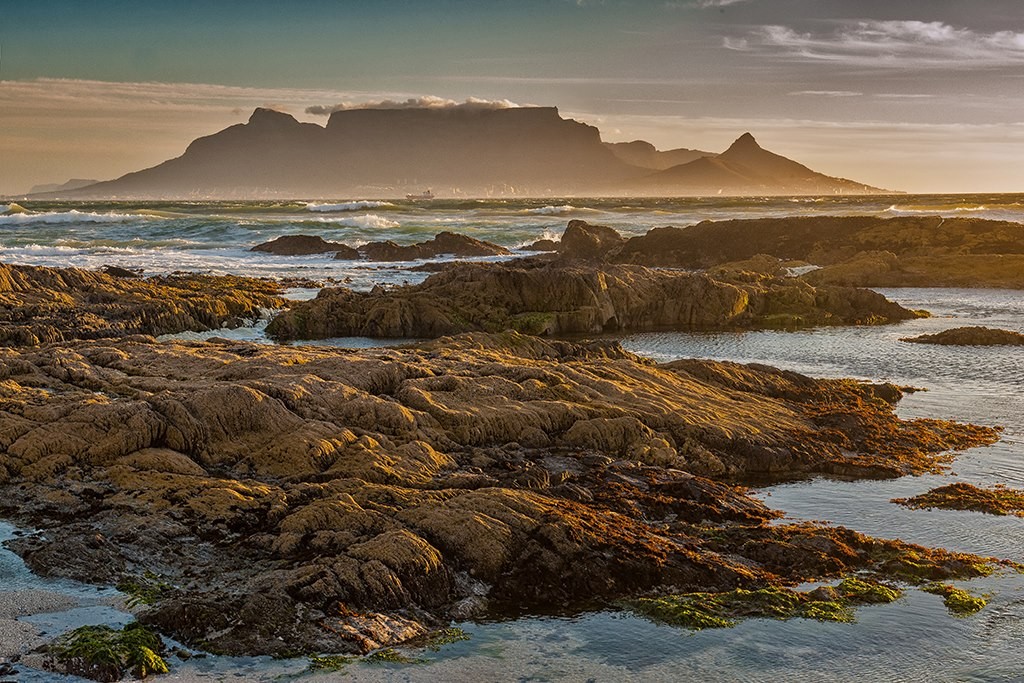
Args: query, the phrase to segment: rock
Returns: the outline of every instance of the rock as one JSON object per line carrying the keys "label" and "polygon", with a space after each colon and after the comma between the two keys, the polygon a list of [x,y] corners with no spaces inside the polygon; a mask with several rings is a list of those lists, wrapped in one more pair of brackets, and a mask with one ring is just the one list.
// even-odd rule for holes
{"label": "rock", "polygon": [[0,513],[42,530],[7,543],[37,573],[110,584],[155,575],[162,586],[139,618],[189,647],[230,654],[360,653],[419,635],[457,614],[501,613],[507,609],[571,610],[655,590],[714,591],[815,580],[852,571],[918,571],[936,579],[974,575],[984,569],[979,558],[873,539],[840,528],[765,524],[777,514],[730,482],[741,476],[789,477],[817,472],[850,476],[887,476],[935,470],[949,450],[992,442],[994,430],[932,420],[900,421],[890,402],[876,398],[896,390],[841,380],[819,380],[762,367],[699,360],[657,365],[629,354],[611,341],[577,344],[507,333],[467,335],[409,347],[359,350],[243,344],[161,343],[142,337],[0,350]]}
{"label": "rock", "polygon": [[323,289],[314,300],[298,303],[271,321],[266,333],[277,339],[309,339],[351,336],[430,338],[463,332],[513,329],[523,333],[547,335],[590,334],[612,331],[735,329],[767,327],[790,328],[823,325],[891,322],[920,316],[871,291],[848,288],[816,288],[792,278],[764,278],[755,282],[724,282],[705,275],[618,265],[596,265],[572,261],[547,262],[536,258],[503,263],[453,264],[420,284],[364,293],[341,289]]}
{"label": "rock", "polygon": [[509,255],[509,250],[494,244],[463,235],[442,231],[429,241],[407,246],[402,246],[390,240],[383,242],[372,242],[359,247],[359,253],[366,258],[375,261],[408,261],[446,255],[461,257]]}
{"label": "rock", "polygon": [[104,274],[120,278],[139,278],[142,276],[138,272],[120,267],[116,266],[106,265],[101,270]]}
{"label": "rock", "polygon": [[916,337],[903,338],[899,341],[923,344],[976,346],[1024,346],[1024,334],[1018,332],[980,326],[967,326],[947,330],[934,334],[921,335]]}
{"label": "rock", "polygon": [[560,246],[560,242],[555,240],[544,238],[546,239],[541,239],[521,248],[526,251],[554,252],[558,251]]}
{"label": "rock", "polygon": [[559,252],[563,257],[587,260],[599,260],[606,256],[612,250],[622,245],[625,241],[618,232],[608,226],[593,225],[581,220],[570,220],[557,248]]}
{"label": "rock", "polygon": [[810,217],[764,218],[700,223],[684,229],[670,227],[651,229],[646,235],[632,238],[608,256],[612,262],[655,266],[704,269],[767,255],[786,261],[797,260],[823,267],[801,276],[814,285],[875,286],[923,286],[1024,288],[1024,224],[971,218],[945,218],[938,216],[908,216],[886,219],[869,216],[820,216]]}
{"label": "rock", "polygon": [[324,241],[323,237],[306,235],[285,235],[252,247],[250,251],[261,252],[288,256],[309,255],[336,252],[335,258],[342,259],[354,259],[359,258],[358,251],[342,243]]}
{"label": "rock", "polygon": [[1010,488],[1000,485],[990,488],[982,488],[963,482],[956,482],[951,484],[932,489],[920,495],[904,499],[893,499],[891,502],[917,509],[927,509],[966,510],[982,512],[995,515],[1013,515],[1024,518],[1024,490]]}
{"label": "rock", "polygon": [[35,345],[78,338],[83,339],[140,334],[157,335],[187,331],[203,331],[237,323],[242,318],[257,319],[263,316],[265,309],[285,306],[278,285],[270,281],[234,276],[174,275],[140,279],[115,277],[104,273],[69,268],[65,269],[0,264],[0,346]]}

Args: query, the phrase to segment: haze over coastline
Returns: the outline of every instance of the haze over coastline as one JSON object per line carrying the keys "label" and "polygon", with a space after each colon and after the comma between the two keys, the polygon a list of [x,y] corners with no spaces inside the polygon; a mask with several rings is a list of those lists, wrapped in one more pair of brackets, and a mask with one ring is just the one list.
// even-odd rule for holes
{"label": "haze over coastline", "polygon": [[961,3],[759,0],[654,2],[400,3],[307,2],[293,8],[264,3],[136,3],[129,14],[114,2],[78,3],[55,1],[5,6],[0,73],[0,127],[10,133],[0,138],[0,194],[21,194],[36,184],[64,182],[70,178],[112,178],[175,156],[194,137],[240,122],[257,105],[287,110],[301,120],[319,122],[336,105],[426,98],[463,102],[472,99],[558,106],[562,114],[601,128],[605,141],[649,140],[659,148],[725,149],[740,132],[751,131],[766,148],[780,150],[823,173],[913,192],[1017,191],[1022,188],[1024,148],[1019,71],[1024,59],[1019,7],[1008,0],[987,2],[983,13]]}

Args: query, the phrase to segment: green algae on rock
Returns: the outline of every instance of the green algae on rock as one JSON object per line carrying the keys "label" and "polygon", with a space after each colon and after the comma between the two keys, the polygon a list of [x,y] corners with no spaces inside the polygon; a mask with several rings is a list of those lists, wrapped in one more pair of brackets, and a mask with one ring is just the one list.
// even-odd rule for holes
{"label": "green algae on rock", "polygon": [[1003,485],[997,485],[991,488],[982,488],[963,482],[958,482],[939,487],[914,497],[893,499],[891,502],[917,509],[927,509],[931,508],[953,510],[977,511],[999,516],[1012,515],[1024,517],[1024,490],[1008,488]]}
{"label": "green algae on rock", "polygon": [[941,596],[948,611],[956,616],[966,617],[975,614],[988,604],[987,598],[983,596],[975,596],[965,590],[957,588],[949,584],[934,582],[921,587],[921,591]]}
{"label": "green algae on rock", "polygon": [[162,656],[164,647],[160,636],[142,624],[135,622],[119,630],[108,626],[82,626],[64,635],[47,647],[47,664],[54,670],[103,682],[120,681],[127,673],[138,679],[168,672],[168,666]]}
{"label": "green algae on rock", "polygon": [[779,587],[772,587],[749,590],[741,589],[718,593],[699,592],[633,600],[626,604],[637,613],[657,621],[694,630],[731,627],[745,618],[768,618],[782,620],[800,618],[839,622],[854,622],[854,609],[857,605],[888,603],[897,600],[903,593],[898,588],[849,576],[834,587],[825,587],[805,592]]}

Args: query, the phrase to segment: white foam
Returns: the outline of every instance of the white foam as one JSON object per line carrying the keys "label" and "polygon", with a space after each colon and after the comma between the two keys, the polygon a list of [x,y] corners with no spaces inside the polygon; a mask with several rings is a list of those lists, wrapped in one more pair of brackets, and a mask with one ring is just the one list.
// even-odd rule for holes
{"label": "white foam", "polygon": [[55,224],[94,223],[113,223],[143,220],[159,220],[159,218],[151,215],[139,214],[81,212],[77,210],[71,210],[66,212],[19,213],[0,215],[0,226],[7,225],[22,225],[30,223]]}
{"label": "white foam", "polygon": [[355,211],[383,207],[394,206],[394,204],[384,201],[375,201],[362,200],[335,204],[323,204],[307,203],[305,208],[309,211],[320,212],[332,212]]}
{"label": "white foam", "polygon": [[358,216],[331,218],[322,218],[316,219],[320,222],[343,226],[370,229],[378,229],[395,228],[400,227],[399,223],[374,214],[367,214]]}
{"label": "white foam", "polygon": [[561,205],[557,206],[551,205],[543,207],[525,210],[525,213],[536,215],[559,215],[571,213],[598,213],[599,210],[587,207],[578,207],[571,205]]}

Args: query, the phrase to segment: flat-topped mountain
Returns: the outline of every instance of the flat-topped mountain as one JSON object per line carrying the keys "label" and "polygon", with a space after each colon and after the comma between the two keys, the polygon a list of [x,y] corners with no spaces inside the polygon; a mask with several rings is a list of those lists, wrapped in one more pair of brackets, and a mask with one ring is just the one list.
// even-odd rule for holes
{"label": "flat-topped mountain", "polygon": [[818,174],[795,162],[761,149],[748,133],[721,155],[683,148],[660,152],[647,142],[603,143],[598,128],[560,116],[555,107],[474,109],[470,108],[350,109],[333,112],[326,126],[300,122],[286,113],[258,107],[247,121],[193,141],[181,156],[123,177],[77,189],[62,188],[45,196],[68,198],[164,199],[173,198],[311,198],[344,196],[395,197],[432,188],[436,196],[506,196],[758,194],[826,194],[844,192],[877,192],[876,188]]}

